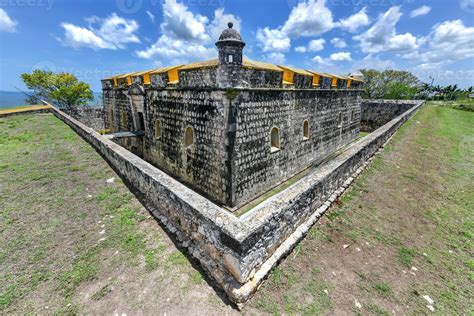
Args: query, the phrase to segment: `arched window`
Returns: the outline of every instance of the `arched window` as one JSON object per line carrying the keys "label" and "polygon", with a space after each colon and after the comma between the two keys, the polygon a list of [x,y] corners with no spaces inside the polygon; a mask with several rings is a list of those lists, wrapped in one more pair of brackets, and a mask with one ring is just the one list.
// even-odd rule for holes
{"label": "arched window", "polygon": [[233,63],[233,55],[228,55],[228,61],[229,63]]}
{"label": "arched window", "polygon": [[308,120],[305,120],[303,124],[303,139],[305,140],[309,139],[309,124]]}
{"label": "arched window", "polygon": [[121,112],[121,122],[122,128],[126,129],[127,127],[127,116],[125,112]]}
{"label": "arched window", "polygon": [[155,139],[160,139],[162,134],[161,120],[159,119],[158,118],[155,122]]}
{"label": "arched window", "polygon": [[184,142],[185,147],[187,148],[193,145],[194,143],[194,131],[192,127],[188,126],[185,131]]}
{"label": "arched window", "polygon": [[340,112],[338,118],[338,127],[342,127],[343,118],[342,116],[342,112]]}
{"label": "arched window", "polygon": [[110,124],[109,129],[113,132],[115,128],[114,125],[115,127],[115,114],[113,109],[111,109],[109,113],[110,118],[109,122]]}
{"label": "arched window", "polygon": [[280,150],[280,139],[279,130],[277,127],[273,127],[271,131],[270,139],[271,141],[271,151],[274,152]]}

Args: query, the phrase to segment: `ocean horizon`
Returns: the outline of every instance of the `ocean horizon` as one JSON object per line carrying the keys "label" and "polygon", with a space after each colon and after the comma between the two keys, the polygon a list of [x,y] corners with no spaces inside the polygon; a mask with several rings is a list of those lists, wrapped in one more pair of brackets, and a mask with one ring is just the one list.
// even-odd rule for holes
{"label": "ocean horizon", "polygon": [[[2,109],[21,106],[25,106],[30,105],[25,101],[27,97],[24,93],[17,91],[0,91],[0,109]],[[94,100],[90,101],[87,105],[93,106],[102,104],[102,94],[98,92],[93,92]]]}

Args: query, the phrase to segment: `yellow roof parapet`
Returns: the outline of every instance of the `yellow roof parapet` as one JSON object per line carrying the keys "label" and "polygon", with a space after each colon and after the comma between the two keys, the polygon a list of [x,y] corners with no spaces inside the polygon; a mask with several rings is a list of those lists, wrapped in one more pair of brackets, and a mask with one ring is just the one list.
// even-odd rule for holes
{"label": "yellow roof parapet", "polygon": [[185,65],[178,70],[188,70],[202,68],[208,68],[217,67],[219,64],[219,60],[217,59],[213,59],[209,60],[200,62],[197,62]]}
{"label": "yellow roof parapet", "polygon": [[168,72],[170,78],[169,79],[169,84],[174,84],[178,83],[178,79],[177,72],[178,69],[184,65],[174,65],[176,66],[171,66],[153,69],[135,73],[132,77],[143,76],[143,83],[146,84],[151,84],[151,78],[150,76],[154,74],[159,74]]}
{"label": "yellow roof parapet", "polygon": [[326,74],[328,73],[323,73],[310,70],[308,70],[308,72],[314,75],[318,75],[319,76],[328,78],[332,78],[332,75]]}
{"label": "yellow roof parapet", "polygon": [[313,76],[313,74],[305,70],[291,67],[278,65],[278,67],[284,70],[288,70],[294,73],[301,75],[309,76]]}
{"label": "yellow roof parapet", "polygon": [[152,74],[158,74],[168,72],[175,69],[179,69],[183,67],[185,65],[181,64],[179,65],[171,66],[159,68],[154,70],[149,73]]}
{"label": "yellow roof parapet", "polygon": [[274,71],[283,72],[283,70],[277,66],[272,64],[256,61],[243,57],[243,67],[248,69],[267,70]]}

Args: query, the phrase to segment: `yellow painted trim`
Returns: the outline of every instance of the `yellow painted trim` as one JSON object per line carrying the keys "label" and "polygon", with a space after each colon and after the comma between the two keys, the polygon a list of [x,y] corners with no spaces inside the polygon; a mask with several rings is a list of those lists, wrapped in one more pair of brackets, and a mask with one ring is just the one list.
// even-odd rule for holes
{"label": "yellow painted trim", "polygon": [[202,68],[208,68],[217,67],[219,64],[219,60],[217,59],[214,59],[205,61],[199,62],[197,62],[189,64],[183,66],[180,70],[188,70]]}
{"label": "yellow painted trim", "polygon": [[312,85],[315,86],[319,86],[320,78],[321,76],[317,74],[314,74],[313,77]]}
{"label": "yellow painted trim", "polygon": [[331,83],[332,87],[337,87],[337,84],[338,78],[334,77],[332,79],[332,85]]}
{"label": "yellow painted trim", "polygon": [[289,84],[287,83],[294,84],[294,72],[288,69],[284,69],[283,78],[283,83]]}
{"label": "yellow painted trim", "polygon": [[117,78],[114,78],[113,80],[113,84],[116,88],[118,85],[118,83]]}
{"label": "yellow painted trim", "polygon": [[179,82],[178,68],[174,68],[169,70],[168,71],[168,83],[171,84],[175,84]]}
{"label": "yellow painted trim", "polygon": [[128,76],[127,79],[127,84],[128,86],[132,85],[132,76]]}
{"label": "yellow painted trim", "polygon": [[51,108],[50,106],[46,105],[47,106],[39,105],[35,105],[33,106],[29,106],[16,108],[12,109],[0,110],[0,115],[5,114],[16,113],[30,111],[42,110]]}
{"label": "yellow painted trim", "polygon": [[243,57],[243,68],[249,69],[264,70],[283,72],[283,70],[279,67],[272,64],[251,60],[247,58]]}
{"label": "yellow painted trim", "polygon": [[347,88],[350,88],[352,84],[352,79],[348,79],[347,86]]}
{"label": "yellow painted trim", "polygon": [[150,73],[145,73],[143,76],[143,84],[147,85],[151,84]]}

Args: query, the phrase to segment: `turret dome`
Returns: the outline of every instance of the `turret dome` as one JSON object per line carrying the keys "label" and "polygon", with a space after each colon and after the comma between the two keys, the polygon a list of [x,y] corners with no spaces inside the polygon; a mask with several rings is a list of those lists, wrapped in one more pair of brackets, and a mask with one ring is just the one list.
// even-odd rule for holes
{"label": "turret dome", "polygon": [[231,22],[228,23],[228,28],[224,30],[220,36],[218,41],[216,44],[220,42],[232,41],[241,42],[243,43],[242,40],[240,33],[237,30],[233,29],[233,23]]}

